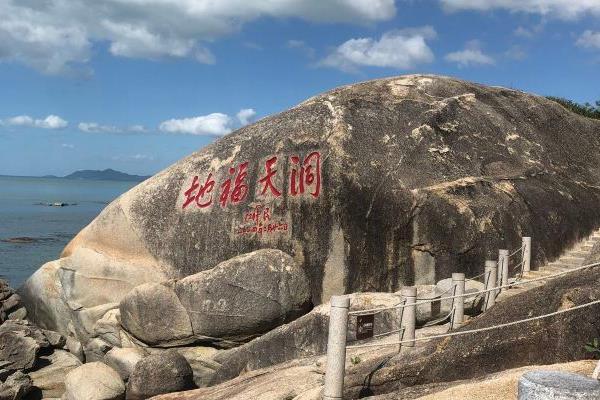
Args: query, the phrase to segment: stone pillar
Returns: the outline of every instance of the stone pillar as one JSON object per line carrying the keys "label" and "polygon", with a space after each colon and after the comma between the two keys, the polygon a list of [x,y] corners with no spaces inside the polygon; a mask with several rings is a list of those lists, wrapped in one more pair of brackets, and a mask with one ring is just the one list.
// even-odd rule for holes
{"label": "stone pillar", "polygon": [[522,240],[522,248],[523,246],[522,255],[523,269],[523,273],[526,273],[530,271],[531,267],[531,245],[532,245],[531,241],[531,237],[523,237]]}
{"label": "stone pillar", "polygon": [[332,296],[330,302],[330,309],[329,326],[327,350],[327,360],[323,400],[342,400],[343,388],[345,368],[347,327],[348,321],[348,313],[350,302],[349,297],[339,296]]}
{"label": "stone pillar", "polygon": [[[465,298],[463,297],[453,298],[453,308],[454,310],[452,318],[452,329],[458,328],[462,325],[464,318],[464,306]],[[452,283],[455,289],[453,294],[456,296],[462,296],[465,292],[465,273],[452,273]]]}
{"label": "stone pillar", "polygon": [[[508,256],[510,250],[503,249],[499,250],[499,254],[498,273],[500,281],[500,285],[503,286],[508,284],[509,270],[509,261]],[[499,291],[502,292],[508,289],[504,288]]]}
{"label": "stone pillar", "polygon": [[406,286],[401,288],[401,293],[404,299],[404,310],[402,314],[401,328],[405,329],[402,336],[404,341],[409,340],[412,342],[405,343],[404,346],[409,347],[414,347],[415,345],[414,338],[415,340],[416,318],[416,306],[417,288],[414,286]]}
{"label": "stone pillar", "polygon": [[[487,260],[485,263],[485,273],[484,278],[485,290],[491,289],[496,286],[497,280],[497,262],[492,260]],[[486,292],[484,297],[485,299],[484,307],[483,311],[486,311],[492,307],[495,303],[495,299],[497,294],[496,290]]]}

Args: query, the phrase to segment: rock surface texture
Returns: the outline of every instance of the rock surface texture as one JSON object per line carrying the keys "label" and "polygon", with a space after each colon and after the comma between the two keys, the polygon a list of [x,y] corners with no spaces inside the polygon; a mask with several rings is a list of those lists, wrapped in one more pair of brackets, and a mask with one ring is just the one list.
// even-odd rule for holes
{"label": "rock surface texture", "polygon": [[304,314],[310,308],[310,290],[304,271],[298,267],[290,256],[278,250],[264,249],[232,258],[207,271],[191,275],[180,280],[138,286],[124,297],[119,306],[121,323],[128,332],[149,345],[165,346],[191,343],[200,340],[231,345],[235,342],[244,341]]}
{"label": "rock surface texture", "polygon": [[115,370],[100,362],[91,362],[81,366],[68,373],[65,379],[65,385],[66,389],[63,398],[65,400],[120,400],[125,398],[125,386],[119,375]]}
{"label": "rock surface texture", "polygon": [[43,265],[18,292],[35,322],[66,335],[72,320],[72,329],[83,342],[92,335],[93,323],[107,313],[106,304],[119,303],[128,291],[141,284],[181,278],[208,270],[233,257],[259,249],[274,248],[290,254],[307,275],[313,304],[321,304],[334,294],[362,291],[396,291],[404,284],[432,284],[458,271],[473,275],[483,271],[482,260],[496,258],[497,248],[517,248],[521,236],[534,236],[534,264],[557,257],[563,249],[600,223],[600,122],[576,115],[548,99],[505,88],[485,86],[446,77],[413,75],[383,79],[342,87],[309,99],[294,108],[242,128],[182,160],[127,192],[111,204],[65,248],[62,259]]}

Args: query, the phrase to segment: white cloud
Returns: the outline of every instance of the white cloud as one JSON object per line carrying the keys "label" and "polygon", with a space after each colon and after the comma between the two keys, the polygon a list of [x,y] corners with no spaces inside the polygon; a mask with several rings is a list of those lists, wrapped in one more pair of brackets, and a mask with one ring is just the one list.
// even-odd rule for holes
{"label": "white cloud", "polygon": [[563,19],[575,19],[590,14],[600,16],[600,1],[596,0],[439,0],[446,9],[451,11],[464,10],[473,10],[486,11],[496,9],[504,9],[513,12],[520,12],[534,14]]}
{"label": "white cloud", "polygon": [[449,62],[456,63],[460,68],[479,65],[491,65],[495,64],[495,60],[491,56],[484,54],[480,48],[480,43],[475,40],[469,42],[465,45],[465,49],[458,51],[449,53],[443,58]]}
{"label": "white cloud", "polygon": [[593,48],[600,49],[600,32],[595,32],[590,30],[586,30],[576,41],[576,45],[581,47],[588,48]]}
{"label": "white cloud", "polygon": [[251,108],[247,108],[249,109],[241,109],[236,115],[241,125],[246,125],[251,122],[256,115],[256,111]]}
{"label": "white cloud", "polygon": [[228,115],[221,113],[212,113],[207,115],[195,117],[179,119],[172,119],[162,122],[159,127],[160,131],[171,133],[179,133],[197,135],[222,136],[231,132],[232,119]]}
{"label": "white cloud", "polygon": [[264,17],[283,18],[298,18],[310,21],[327,23],[344,22],[361,24],[390,19],[396,14],[395,0],[256,0],[250,1],[228,0],[124,0],[102,1],[76,0],[47,0],[41,1],[1,0],[0,8],[0,61],[20,62],[47,74],[63,73],[79,68],[89,60],[93,43],[102,42],[108,43],[109,51],[115,56],[148,58],[175,57],[188,57],[202,63],[213,64],[216,58],[205,45],[217,38],[240,30],[245,23]]}
{"label": "white cloud", "polygon": [[127,128],[127,130],[130,132],[140,133],[144,133],[148,132],[148,130],[145,126],[141,125],[132,125]]}
{"label": "white cloud", "polygon": [[43,119],[35,119],[27,115],[22,115],[18,116],[12,117],[5,120],[1,121],[2,125],[10,126],[33,127],[47,129],[60,129],[64,128],[68,126],[68,122],[60,117],[55,115],[49,115]]}
{"label": "white cloud", "polygon": [[436,37],[436,31],[430,26],[392,31],[383,34],[379,40],[371,38],[364,38],[350,39],[339,46],[329,55],[318,64],[350,72],[356,72],[361,66],[380,67],[386,67],[398,69],[411,69],[420,64],[429,63],[434,60],[434,56],[426,41]]}
{"label": "white cloud", "polygon": [[78,130],[88,133],[118,133],[122,130],[114,126],[106,125],[102,125],[95,122],[82,122],[78,124]]}
{"label": "white cloud", "polygon": [[69,149],[73,149],[76,147],[72,144],[65,143],[61,144],[62,149],[63,148]]}

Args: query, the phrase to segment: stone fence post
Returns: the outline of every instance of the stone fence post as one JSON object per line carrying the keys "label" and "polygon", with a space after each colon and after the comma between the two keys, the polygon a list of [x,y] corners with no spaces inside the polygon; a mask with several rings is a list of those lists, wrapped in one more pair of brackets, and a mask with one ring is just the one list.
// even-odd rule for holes
{"label": "stone fence post", "polygon": [[328,334],[327,355],[327,360],[323,400],[342,400],[345,368],[347,327],[348,323],[348,314],[350,302],[349,297],[339,296],[332,296],[330,302],[329,330]]}

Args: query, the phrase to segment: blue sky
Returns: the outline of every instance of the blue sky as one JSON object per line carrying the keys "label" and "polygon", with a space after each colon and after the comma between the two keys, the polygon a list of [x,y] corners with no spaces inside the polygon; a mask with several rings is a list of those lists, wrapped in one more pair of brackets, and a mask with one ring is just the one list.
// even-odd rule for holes
{"label": "blue sky", "polygon": [[152,174],[246,123],[286,109],[311,96],[340,85],[374,78],[412,73],[430,73],[454,76],[483,83],[511,87],[539,94],[561,96],[581,102],[600,101],[600,0],[253,0],[109,0],[90,2],[83,0],[0,0],[0,174],[26,175],[67,174],[75,170],[113,168],[131,173]]}

